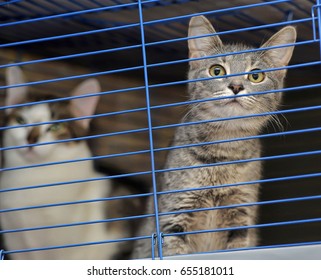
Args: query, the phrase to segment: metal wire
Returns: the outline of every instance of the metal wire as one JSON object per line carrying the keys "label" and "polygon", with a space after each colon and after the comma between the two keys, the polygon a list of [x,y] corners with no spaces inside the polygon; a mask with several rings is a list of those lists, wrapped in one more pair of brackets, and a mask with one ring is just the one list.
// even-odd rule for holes
{"label": "metal wire", "polygon": [[[321,194],[266,200],[257,202],[169,212],[160,212],[158,208],[158,197],[167,194],[258,184],[291,181],[321,177],[319,172],[272,178],[266,178],[255,181],[213,186],[199,186],[198,188],[163,191],[158,190],[156,176],[161,173],[258,161],[265,162],[282,159],[291,159],[321,155],[321,150],[304,151],[231,161],[165,169],[157,168],[155,162],[155,154],[171,150],[241,141],[320,132],[321,127],[310,127],[279,132],[209,142],[193,143],[176,146],[156,147],[154,143],[154,134],[159,131],[185,126],[266,116],[317,111],[321,109],[321,105],[305,106],[265,113],[186,123],[153,124],[153,111],[225,99],[233,97],[222,97],[162,104],[152,104],[151,99],[153,94],[151,90],[185,84],[214,78],[189,80],[183,79],[167,82],[152,82],[149,78],[149,71],[184,64],[196,60],[243,54],[258,51],[254,47],[248,50],[192,59],[171,57],[167,61],[149,62],[148,53],[150,48],[165,48],[169,45],[183,43],[190,39],[200,38],[205,36],[188,37],[184,36],[164,37],[154,40],[148,40],[148,27],[159,33],[158,25],[183,24],[193,16],[201,15],[222,17],[232,13],[241,20],[246,20],[251,26],[242,26],[228,30],[217,32],[214,36],[236,35],[242,32],[254,32],[259,30],[277,28],[287,25],[304,25],[312,30],[312,37],[288,45],[259,49],[263,51],[289,46],[300,47],[320,45],[320,37],[317,31],[321,25],[321,0],[311,1],[311,10],[303,11],[305,18],[289,18],[285,21],[269,22],[258,20],[244,13],[252,9],[272,6],[287,18],[289,10],[280,5],[286,4],[294,10],[301,8],[298,4],[290,0],[263,0],[258,3],[200,12],[192,11],[188,13],[169,17],[161,16],[156,19],[145,20],[145,11],[159,6],[171,8],[172,1],[150,0],[139,0],[132,3],[123,3],[114,0],[112,5],[104,6],[96,1],[87,0],[85,4],[70,0],[63,4],[53,1],[53,5],[62,8],[64,12],[47,11],[45,4],[40,7],[43,13],[28,17],[20,15],[20,20],[5,20],[5,15],[0,23],[0,29],[38,24],[54,24],[59,21],[77,19],[81,24],[91,26],[86,32],[80,29],[68,34],[37,36],[14,40],[6,40],[0,44],[0,48],[19,48],[23,47],[36,48],[37,44],[90,36],[95,36],[116,31],[120,32],[136,28],[140,33],[140,38],[136,41],[103,50],[98,44],[94,50],[76,49],[73,53],[20,61],[11,62],[0,66],[3,69],[14,66],[24,66],[111,54],[115,54],[122,51],[141,50],[142,64],[106,70],[93,71],[89,73],[41,80],[21,84],[0,86],[0,90],[26,86],[34,86],[85,78],[139,71],[143,71],[143,83],[138,86],[91,93],[80,97],[67,97],[0,107],[0,111],[28,106],[65,101],[93,96],[117,95],[123,92],[144,91],[146,106],[76,118],[70,118],[56,121],[1,127],[0,131],[80,120],[117,116],[134,113],[146,114],[147,126],[139,128],[42,143],[9,146],[0,148],[1,152],[18,149],[108,137],[140,133],[148,133],[149,148],[144,149],[71,160],[2,168],[2,172],[12,171],[103,159],[111,159],[137,155],[148,155],[151,163],[149,170],[78,180],[5,189],[0,189],[0,193],[21,192],[28,190],[73,185],[71,184],[145,175],[152,177],[152,189],[149,193],[83,200],[5,209],[0,209],[0,214],[5,213],[89,203],[96,203],[115,200],[153,197],[154,213],[100,220],[5,230],[0,230],[0,234],[9,234],[27,231],[49,230],[55,228],[74,227],[84,225],[151,218],[155,220],[155,231],[150,235],[82,243],[7,251],[0,250],[0,260],[7,254],[58,249],[146,239],[152,243],[151,257],[163,259],[162,245],[165,237],[244,229],[276,227],[321,222],[321,218],[308,218],[238,227],[213,229],[167,234],[160,231],[159,218],[163,216],[233,208],[281,204],[312,201],[321,199]],[[138,14],[138,20],[124,22],[102,20],[100,25],[90,25],[88,15],[104,13],[118,13],[124,10],[133,10]],[[250,96],[272,94],[282,91],[291,94],[305,90],[316,90],[321,87],[321,83],[291,86],[283,89],[257,92],[241,96]],[[255,71],[260,72],[302,69],[317,67],[321,64],[320,60],[296,62],[289,66]],[[17,0],[0,4],[6,11],[17,12],[15,8],[25,9],[23,1]],[[261,246],[258,248],[270,248],[319,244],[320,241],[268,246]],[[250,72],[225,75],[223,78],[246,75]],[[69,2],[77,6],[77,10],[71,10],[68,6]],[[190,1],[181,1],[182,6]],[[256,248],[247,248],[242,250],[251,250]],[[196,255],[209,252],[197,252]]]}

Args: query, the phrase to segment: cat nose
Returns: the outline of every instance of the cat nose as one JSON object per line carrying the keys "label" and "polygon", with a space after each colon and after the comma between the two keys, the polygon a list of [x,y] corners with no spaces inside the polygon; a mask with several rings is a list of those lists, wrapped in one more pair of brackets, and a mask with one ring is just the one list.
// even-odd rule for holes
{"label": "cat nose", "polygon": [[33,127],[28,136],[27,135],[27,140],[29,144],[33,144],[37,143],[39,138],[40,132],[39,128],[37,127]]}
{"label": "cat nose", "polygon": [[238,94],[240,91],[244,90],[244,86],[241,84],[235,84],[231,83],[228,87],[230,89],[231,89],[234,94]]}

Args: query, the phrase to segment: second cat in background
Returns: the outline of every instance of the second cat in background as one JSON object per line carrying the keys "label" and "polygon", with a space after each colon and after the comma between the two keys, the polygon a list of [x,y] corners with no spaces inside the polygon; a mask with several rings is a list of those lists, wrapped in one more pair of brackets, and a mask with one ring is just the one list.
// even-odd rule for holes
{"label": "second cat in background", "polygon": [[[96,172],[91,161],[92,154],[84,137],[88,135],[91,117],[94,113],[99,99],[99,94],[83,98],[85,94],[100,93],[100,85],[96,79],[88,79],[76,87],[69,95],[75,99],[67,101],[54,101],[58,97],[42,93],[36,94],[28,87],[24,86],[12,87],[7,90],[6,105],[10,107],[19,104],[23,106],[6,109],[6,129],[3,134],[3,146],[4,170],[1,174],[0,186],[2,191],[0,197],[0,208],[5,211],[0,214],[0,225],[1,229],[9,232],[3,234],[5,249],[9,251],[22,250],[28,250],[22,253],[13,253],[8,256],[12,259],[111,259],[118,257],[130,249],[117,243],[108,243],[108,241],[130,236],[130,226],[126,221],[122,223],[109,223],[103,222],[116,212],[121,218],[124,211],[124,206],[120,200],[107,202],[103,200],[107,197],[119,195],[125,188],[119,187],[115,188],[112,180],[100,180],[106,175]],[[26,83],[22,69],[16,67],[7,68],[6,76],[7,84],[12,86]],[[130,209],[131,203],[126,202],[127,212],[135,213],[135,209]],[[71,118],[79,118],[79,120],[65,121]],[[27,208],[22,211],[18,208]],[[25,104],[36,102],[32,105]]]}
{"label": "second cat in background", "polygon": [[[240,44],[223,44],[210,22],[203,15],[191,19],[189,26],[189,37],[188,44],[190,57],[188,77],[191,81],[188,88],[190,100],[200,100],[192,105],[181,123],[193,123],[193,125],[178,126],[172,145],[177,146],[218,141],[218,143],[197,146],[193,145],[187,148],[170,149],[164,169],[180,169],[161,173],[157,186],[159,192],[178,190],[181,192],[159,195],[158,202],[159,212],[172,214],[160,215],[160,231],[164,233],[163,252],[164,256],[256,246],[258,241],[256,231],[252,227],[257,222],[257,206],[245,206],[258,201],[259,184],[255,183],[261,178],[262,170],[260,161],[242,161],[260,158],[261,152],[260,140],[251,137],[259,134],[263,128],[273,117],[266,113],[276,111],[280,105],[282,93],[256,94],[262,92],[282,89],[286,71],[282,67],[288,66],[294,47],[290,45],[296,42],[296,29],[290,26],[285,27],[275,34],[256,51],[251,51],[253,47]],[[133,258],[151,257],[151,240],[141,240],[136,243]],[[155,232],[155,218],[148,218],[141,230],[140,235],[150,235]],[[148,212],[153,213],[154,206],[150,198]],[[202,234],[186,234],[194,231],[206,231]],[[202,100],[212,98],[217,100],[203,102]],[[247,138],[247,141],[235,141],[239,138]],[[198,167],[207,164],[215,164],[209,167]],[[202,209],[215,208],[212,210],[192,211]],[[199,190],[187,191],[194,188],[202,188]],[[251,116],[264,113],[262,116]],[[277,71],[272,68],[282,68]],[[277,47],[290,44],[286,47]]]}

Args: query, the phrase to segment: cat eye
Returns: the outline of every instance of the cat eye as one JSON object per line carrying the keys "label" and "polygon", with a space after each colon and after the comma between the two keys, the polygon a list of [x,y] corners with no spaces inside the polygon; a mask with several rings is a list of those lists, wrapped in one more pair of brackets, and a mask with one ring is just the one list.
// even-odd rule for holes
{"label": "cat eye", "polygon": [[17,116],[15,119],[15,120],[18,124],[22,125],[26,124],[26,122],[24,118],[20,116]]}
{"label": "cat eye", "polygon": [[[248,75],[248,79],[252,82],[254,83],[258,83],[262,82],[265,78],[265,73],[261,72],[257,73],[253,73]],[[261,69],[254,69],[250,71],[260,70]]]}
{"label": "cat eye", "polygon": [[64,124],[60,123],[58,123],[51,125],[48,129],[48,131],[54,132],[58,131],[64,127]]}
{"label": "cat eye", "polygon": [[226,71],[224,67],[218,64],[211,66],[209,70],[210,77],[211,76],[215,77],[219,76],[223,76],[226,75]]}

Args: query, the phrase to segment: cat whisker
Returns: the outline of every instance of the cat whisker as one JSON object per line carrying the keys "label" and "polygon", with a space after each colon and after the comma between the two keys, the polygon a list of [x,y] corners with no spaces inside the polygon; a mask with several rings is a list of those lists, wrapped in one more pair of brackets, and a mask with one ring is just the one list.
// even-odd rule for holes
{"label": "cat whisker", "polygon": [[[279,131],[280,131],[284,132],[285,130],[283,125],[281,121],[280,120],[278,115],[271,115],[270,122],[271,123],[273,127],[276,132]],[[273,124],[275,124],[277,128],[277,129],[275,128]],[[286,118],[283,115],[284,119]]]}

